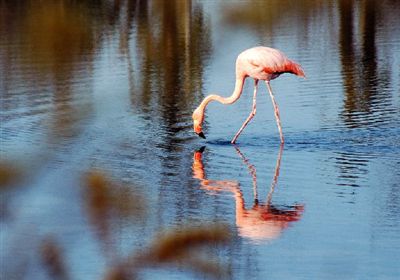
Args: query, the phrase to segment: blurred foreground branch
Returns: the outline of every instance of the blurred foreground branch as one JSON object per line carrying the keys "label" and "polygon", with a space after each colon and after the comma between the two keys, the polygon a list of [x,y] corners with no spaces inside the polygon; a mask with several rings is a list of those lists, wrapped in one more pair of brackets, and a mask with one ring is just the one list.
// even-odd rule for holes
{"label": "blurred foreground branch", "polygon": [[226,244],[230,241],[231,235],[227,226],[214,224],[204,225],[198,227],[188,226],[178,230],[171,230],[154,238],[154,240],[145,252],[136,253],[114,267],[106,276],[105,280],[110,280],[135,279],[140,270],[147,267],[157,267],[171,265],[215,278],[227,278],[230,274],[228,268],[213,257],[208,256],[203,256],[203,254],[199,253],[200,249],[207,249]]}

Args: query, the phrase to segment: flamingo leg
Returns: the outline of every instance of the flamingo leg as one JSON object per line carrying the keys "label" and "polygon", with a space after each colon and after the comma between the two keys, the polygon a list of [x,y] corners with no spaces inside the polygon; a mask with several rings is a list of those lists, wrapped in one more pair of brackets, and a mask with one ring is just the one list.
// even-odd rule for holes
{"label": "flamingo leg", "polygon": [[282,144],[284,143],[284,139],[282,131],[281,123],[280,118],[279,109],[274,97],[273,92],[272,94],[272,89],[269,81],[266,81],[266,84],[272,101],[274,108],[274,110],[276,121],[278,128],[280,136],[280,139]]}
{"label": "flamingo leg", "polygon": [[252,110],[250,114],[239,130],[233,138],[231,142],[232,144],[236,144],[235,143],[240,134],[250,121],[255,115],[256,113],[256,103],[257,89],[258,81],[259,80],[255,79],[253,99],[253,103]]}

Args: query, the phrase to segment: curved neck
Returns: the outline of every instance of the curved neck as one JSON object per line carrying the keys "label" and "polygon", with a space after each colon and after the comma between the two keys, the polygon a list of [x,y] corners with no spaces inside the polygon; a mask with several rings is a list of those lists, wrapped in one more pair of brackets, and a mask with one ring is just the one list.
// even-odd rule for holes
{"label": "curved neck", "polygon": [[223,104],[231,104],[237,101],[241,95],[243,88],[245,77],[241,77],[236,79],[235,87],[233,92],[231,96],[227,97],[222,97],[218,95],[213,94],[209,95],[205,98],[204,99],[198,107],[201,112],[204,113],[206,106],[212,101],[217,101]]}

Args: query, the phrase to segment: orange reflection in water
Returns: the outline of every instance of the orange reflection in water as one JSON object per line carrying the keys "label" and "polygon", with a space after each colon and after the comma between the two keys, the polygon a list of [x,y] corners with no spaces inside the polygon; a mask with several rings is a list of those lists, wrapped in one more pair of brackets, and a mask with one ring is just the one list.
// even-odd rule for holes
{"label": "orange reflection in water", "polygon": [[279,151],[274,174],[270,189],[265,203],[260,203],[258,199],[257,184],[257,179],[256,168],[250,164],[248,160],[236,145],[235,147],[236,151],[248,168],[252,177],[254,192],[254,200],[252,208],[246,208],[242,192],[238,181],[230,180],[213,180],[207,179],[204,169],[204,165],[202,159],[203,148],[194,153],[193,166],[193,177],[200,180],[201,187],[206,190],[217,192],[222,191],[227,191],[232,193],[235,199],[236,225],[240,236],[247,238],[253,241],[266,241],[279,238],[283,231],[293,222],[300,220],[304,209],[304,205],[298,204],[283,208],[272,205],[272,196],[278,180],[283,148],[281,144]]}

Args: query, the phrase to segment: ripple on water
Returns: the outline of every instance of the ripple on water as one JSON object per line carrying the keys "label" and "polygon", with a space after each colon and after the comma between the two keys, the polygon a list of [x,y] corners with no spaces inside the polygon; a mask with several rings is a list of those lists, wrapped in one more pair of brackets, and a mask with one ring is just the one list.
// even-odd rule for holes
{"label": "ripple on water", "polygon": [[[389,128],[361,129],[347,129],[343,128],[337,129],[323,129],[321,130],[285,133],[285,149],[297,150],[320,151],[330,151],[353,152],[363,153],[373,157],[380,155],[389,156],[400,153],[400,147],[398,135],[400,135],[400,128],[396,127],[387,127]],[[279,137],[272,137],[267,135],[263,136],[252,136],[242,135],[236,144],[240,147],[264,147],[275,148],[280,146]],[[229,141],[219,140],[208,140],[207,144],[219,146],[224,146],[231,145]]]}
{"label": "ripple on water", "polygon": [[206,143],[211,145],[222,146],[227,146],[232,145],[230,141],[225,139],[213,139],[211,140],[207,140]]}

